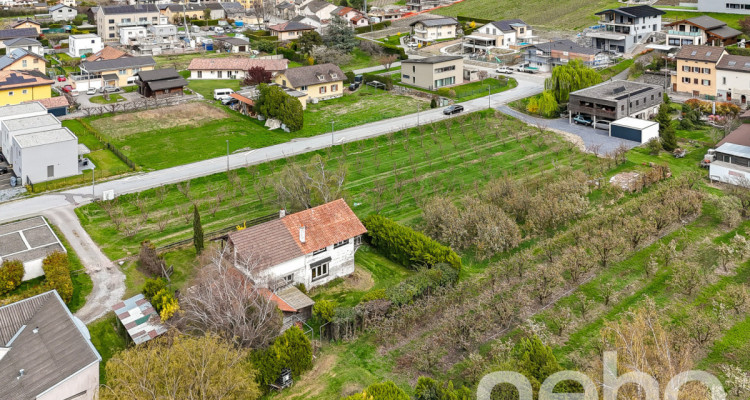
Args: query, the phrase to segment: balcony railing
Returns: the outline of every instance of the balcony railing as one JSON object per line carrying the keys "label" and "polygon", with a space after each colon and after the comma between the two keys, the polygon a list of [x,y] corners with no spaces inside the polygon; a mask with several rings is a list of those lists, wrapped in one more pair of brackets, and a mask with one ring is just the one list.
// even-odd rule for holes
{"label": "balcony railing", "polygon": [[692,32],[673,30],[668,30],[668,35],[688,36],[694,37],[699,36],[701,36],[701,32]]}

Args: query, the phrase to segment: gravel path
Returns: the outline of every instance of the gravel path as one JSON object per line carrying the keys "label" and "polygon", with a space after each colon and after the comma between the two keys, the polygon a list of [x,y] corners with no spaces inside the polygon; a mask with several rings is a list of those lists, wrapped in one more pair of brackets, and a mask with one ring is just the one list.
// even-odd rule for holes
{"label": "gravel path", "polygon": [[105,256],[82,227],[74,211],[74,205],[47,210],[43,214],[48,218],[58,227],[77,254],[93,282],[93,289],[86,299],[86,304],[76,314],[84,323],[88,324],[110,311],[113,305],[121,301],[125,291],[125,276],[119,268]]}

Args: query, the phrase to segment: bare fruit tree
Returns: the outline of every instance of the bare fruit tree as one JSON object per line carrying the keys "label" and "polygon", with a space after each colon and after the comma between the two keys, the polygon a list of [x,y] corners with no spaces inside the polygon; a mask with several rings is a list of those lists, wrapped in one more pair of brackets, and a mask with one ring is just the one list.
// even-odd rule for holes
{"label": "bare fruit tree", "polygon": [[[174,324],[186,332],[197,332],[201,334],[213,332],[244,347],[257,348],[264,348],[279,334],[281,325],[281,316],[275,303],[271,300],[267,290],[255,285],[251,279],[234,267],[228,259],[228,252],[217,249],[205,253],[207,261],[198,273],[192,285],[181,294],[180,301],[181,312],[174,319]],[[260,261],[255,258],[249,258],[241,261],[247,272],[259,269]]]}

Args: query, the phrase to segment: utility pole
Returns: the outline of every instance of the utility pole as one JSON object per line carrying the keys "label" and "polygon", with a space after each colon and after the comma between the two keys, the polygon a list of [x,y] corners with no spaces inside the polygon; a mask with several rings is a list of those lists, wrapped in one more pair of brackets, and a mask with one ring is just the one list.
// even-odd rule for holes
{"label": "utility pole", "polygon": [[229,174],[230,169],[229,156],[230,156],[229,149],[229,142],[230,141],[226,140],[227,150],[227,173]]}

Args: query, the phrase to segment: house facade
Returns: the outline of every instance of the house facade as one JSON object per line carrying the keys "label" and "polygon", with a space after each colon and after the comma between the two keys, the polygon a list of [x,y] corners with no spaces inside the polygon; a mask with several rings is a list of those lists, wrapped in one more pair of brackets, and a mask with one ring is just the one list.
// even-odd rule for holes
{"label": "house facade", "polygon": [[698,11],[705,12],[740,14],[746,14],[750,15],[750,0],[698,0],[697,5]]}
{"label": "house facade", "polygon": [[471,52],[487,51],[492,48],[501,48],[506,49],[510,46],[520,43],[531,43],[533,36],[532,28],[522,20],[518,19],[510,19],[491,22],[480,27],[470,34],[465,37],[463,44],[464,52]]}
{"label": "house facade", "polygon": [[452,18],[436,18],[434,19],[427,19],[411,23],[412,39],[418,43],[422,43],[423,44],[443,39],[451,39],[456,37],[459,24],[457,20]]}
{"label": "house facade", "polygon": [[724,22],[708,16],[701,16],[678,21],[668,24],[670,28],[667,33],[667,44],[672,46],[697,45],[727,46],[736,43],[742,32],[730,27]]}
{"label": "house facade", "polygon": [[44,48],[42,44],[38,40],[30,38],[19,38],[6,41],[5,44],[7,54],[14,50],[18,49],[22,49],[28,52],[33,53],[40,56],[44,56]]}
{"label": "house facade", "polygon": [[265,287],[278,287],[284,284],[303,284],[308,288],[322,285],[336,278],[346,276],[354,272],[354,255],[361,243],[361,236],[367,232],[365,228],[343,199],[339,199],[304,211],[288,215],[281,213],[281,218],[231,233],[227,237],[227,246],[235,267],[259,285]]}
{"label": "house facade", "polygon": [[184,88],[189,84],[174,68],[168,68],[148,71],[143,71],[136,74],[137,79],[135,83],[138,87],[138,93],[145,97],[161,98],[177,96],[183,95]]}
{"label": "house facade", "polygon": [[76,9],[62,4],[58,4],[49,8],[48,12],[51,16],[53,21],[71,21],[76,18],[78,13]]}
{"label": "house facade", "polygon": [[606,82],[570,93],[570,97],[568,105],[570,123],[575,115],[580,115],[588,117],[596,124],[597,121],[613,121],[628,117],[643,119],[649,119],[655,115],[663,101],[663,95],[664,89],[660,86],[630,81],[618,80]]}
{"label": "house facade", "polygon": [[115,42],[119,41],[119,34],[120,28],[136,26],[146,26],[159,23],[159,10],[154,4],[146,4],[144,5],[130,5],[100,6],[97,11],[96,20],[98,36],[102,37],[104,42]]}
{"label": "house facade", "polygon": [[105,85],[111,85],[119,87],[135,84],[135,75],[140,72],[153,70],[156,63],[151,56],[135,56],[133,57],[122,57],[110,60],[90,61],[85,61],[81,63],[80,67],[83,74],[93,74],[101,77]]}
{"label": "house facade", "polygon": [[222,58],[196,58],[192,59],[188,67],[192,79],[244,79],[247,71],[254,67],[261,67],[275,74],[287,70],[288,60],[281,58],[266,59],[262,58],[257,58],[253,59],[246,57],[224,57]]}
{"label": "house facade", "polygon": [[55,82],[39,71],[31,71],[0,71],[0,106],[5,105],[12,105],[34,100],[51,98],[51,87]]}
{"label": "house facade", "polygon": [[304,33],[307,32],[314,31],[315,27],[295,21],[288,21],[280,24],[269,26],[268,29],[270,31],[271,35],[277,37],[281,41],[285,41],[297,39]]}
{"label": "house facade", "polygon": [[581,46],[570,40],[565,39],[551,42],[535,44],[524,48],[524,63],[529,66],[537,68],[542,72],[550,72],[554,67],[566,64],[573,60],[580,60],[586,65],[592,67],[599,67],[609,63],[610,58],[606,52],[594,48]]}
{"label": "house facade", "polygon": [[30,20],[21,20],[14,22],[11,26],[12,29],[35,29],[38,35],[42,34],[41,33],[41,25],[38,23],[34,21]]}
{"label": "house facade", "polygon": [[103,48],[102,38],[97,35],[93,34],[82,34],[78,35],[69,35],[69,46],[68,53],[71,57],[79,58],[84,55],[100,52]]}
{"label": "house facade", "polygon": [[734,102],[743,105],[747,104],[750,97],[750,57],[744,56],[724,55],[716,65],[717,81],[717,100],[722,101]]}
{"label": "house facade", "polygon": [[463,82],[463,57],[459,56],[435,56],[419,59],[413,59],[403,60],[401,66],[401,82],[405,84],[419,87],[430,90],[435,90],[441,87],[455,85]]}
{"label": "house facade", "polygon": [[312,101],[312,99],[324,100],[343,96],[343,82],[346,77],[341,69],[337,66],[333,64],[320,64],[316,65],[293,68],[280,72],[273,78],[274,82],[282,86],[307,94],[308,101]]}
{"label": "house facade", "polygon": [[629,53],[637,44],[645,42],[653,33],[661,32],[662,26],[662,16],[665,12],[650,6],[640,5],[639,6],[625,7],[600,11],[595,14],[600,17],[599,24],[604,27],[587,33],[587,37],[591,38],[593,47],[603,50],[619,53]]}
{"label": "house facade", "polygon": [[0,70],[5,71],[30,71],[32,70],[41,72],[42,74],[46,74],[46,59],[41,56],[22,49],[15,49],[0,58]]}
{"label": "house facade", "polygon": [[12,399],[58,400],[63,399],[92,400],[97,398],[99,386],[99,367],[101,357],[91,342],[89,332],[83,323],[73,316],[57,292],[53,290],[4,306],[0,308],[0,319],[4,321],[3,328],[0,332],[0,345],[3,350],[0,354],[0,378],[4,384],[0,386],[0,398]]}
{"label": "house facade", "polygon": [[724,49],[720,47],[706,46],[686,45],[676,54],[677,64],[676,78],[673,82],[673,91],[677,92],[688,93],[695,97],[704,96],[716,96],[717,90],[717,77],[716,66],[719,61],[726,53]]}
{"label": "house facade", "polygon": [[36,39],[39,35],[39,31],[34,28],[15,28],[13,29],[4,29],[0,30],[0,49],[6,48],[6,42],[15,40],[21,38],[25,38]]}

